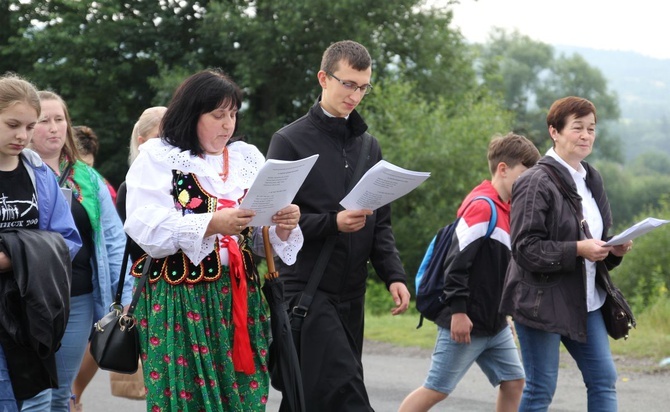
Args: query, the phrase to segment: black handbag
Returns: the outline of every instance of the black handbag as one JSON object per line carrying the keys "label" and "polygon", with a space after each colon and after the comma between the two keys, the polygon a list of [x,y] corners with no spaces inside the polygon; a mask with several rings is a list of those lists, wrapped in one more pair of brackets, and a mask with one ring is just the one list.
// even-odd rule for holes
{"label": "black handbag", "polygon": [[614,287],[607,291],[607,296],[601,310],[606,329],[610,337],[614,339],[628,338],[630,330],[635,326],[635,319],[630,308],[623,295],[618,288]]}
{"label": "black handbag", "polygon": [[147,279],[151,262],[150,256],[146,257],[142,274],[137,285],[128,311],[124,315],[121,300],[125,275],[125,270],[128,261],[130,240],[128,238],[125,251],[115,299],[111,306],[111,311],[95,323],[90,345],[90,353],[100,369],[121,373],[130,374],[137,372],[140,352],[139,336],[134,315],[134,311]]}

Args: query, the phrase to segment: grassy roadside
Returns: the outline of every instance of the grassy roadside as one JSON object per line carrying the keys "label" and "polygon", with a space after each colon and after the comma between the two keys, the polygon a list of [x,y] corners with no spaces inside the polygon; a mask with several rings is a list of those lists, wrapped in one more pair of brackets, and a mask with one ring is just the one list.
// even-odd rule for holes
{"label": "grassy roadside", "polygon": [[[661,360],[670,356],[670,303],[670,299],[665,299],[639,315],[637,319],[637,328],[632,331],[629,340],[611,340],[611,350],[614,355],[618,356],[649,360],[648,365],[657,365]],[[433,349],[436,335],[436,325],[429,321],[424,321],[423,327],[416,329],[419,320],[419,316],[415,309],[411,308],[407,313],[397,316],[367,314],[365,323],[365,338],[378,341],[390,343],[394,345],[408,347],[420,347],[426,349]]]}

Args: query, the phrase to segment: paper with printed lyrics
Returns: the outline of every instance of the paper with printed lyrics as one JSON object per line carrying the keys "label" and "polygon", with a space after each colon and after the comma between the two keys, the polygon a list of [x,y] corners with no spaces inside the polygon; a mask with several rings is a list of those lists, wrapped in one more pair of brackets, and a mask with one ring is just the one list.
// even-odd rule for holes
{"label": "paper with printed lyrics", "polygon": [[607,242],[606,241],[605,246],[612,246],[621,245],[654,229],[670,222],[670,220],[665,220],[648,217],[613,237]]}
{"label": "paper with printed lyrics", "polygon": [[405,195],[417,187],[430,176],[430,172],[420,172],[404,169],[394,165],[384,160],[381,160],[366,172],[350,192],[342,199],[340,203],[345,209],[352,210],[370,209],[375,210]]}
{"label": "paper with printed lyrics", "polygon": [[272,216],[285,207],[290,205],[309,172],[320,155],[316,154],[306,158],[294,161],[268,159],[262,167],[241,203],[239,208],[253,210],[256,214],[248,226],[272,226]]}

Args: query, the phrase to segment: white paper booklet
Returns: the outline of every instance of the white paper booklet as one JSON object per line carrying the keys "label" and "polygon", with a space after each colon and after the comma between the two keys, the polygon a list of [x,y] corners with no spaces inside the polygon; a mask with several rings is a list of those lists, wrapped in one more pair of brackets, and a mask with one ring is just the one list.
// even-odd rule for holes
{"label": "white paper booklet", "polygon": [[403,169],[384,160],[381,160],[366,172],[350,192],[340,203],[345,209],[352,210],[368,209],[375,210],[405,195],[417,187],[430,176],[430,172],[420,172]]}
{"label": "white paper booklet", "polygon": [[248,226],[272,226],[272,216],[281,209],[291,204],[297,192],[320,155],[316,154],[306,158],[294,161],[288,161],[272,159],[268,159],[262,167],[240,205],[240,209],[250,209],[257,213]]}
{"label": "white paper booklet", "polygon": [[615,236],[608,241],[604,246],[614,246],[623,244],[652,230],[665,224],[670,223],[670,220],[665,220],[649,217],[635,224],[621,233]]}

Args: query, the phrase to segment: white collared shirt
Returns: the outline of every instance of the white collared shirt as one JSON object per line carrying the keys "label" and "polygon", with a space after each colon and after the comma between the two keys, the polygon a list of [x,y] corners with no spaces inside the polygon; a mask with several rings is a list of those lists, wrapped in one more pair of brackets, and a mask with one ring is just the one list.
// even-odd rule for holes
{"label": "white collared shirt", "polygon": [[[561,165],[567,169],[574,181],[578,192],[582,199],[582,207],[584,218],[588,225],[590,233],[594,239],[602,239],[603,229],[603,223],[600,211],[591,191],[587,186],[585,181],[586,175],[586,171],[580,163],[580,170],[576,170],[566,162],[555,152],[551,147],[546,154],[558,161]],[[603,304],[605,300],[606,294],[595,282],[596,270],[596,263],[589,260],[585,259],[586,273],[587,277],[586,282],[586,289],[587,309],[589,312],[599,309]]]}

